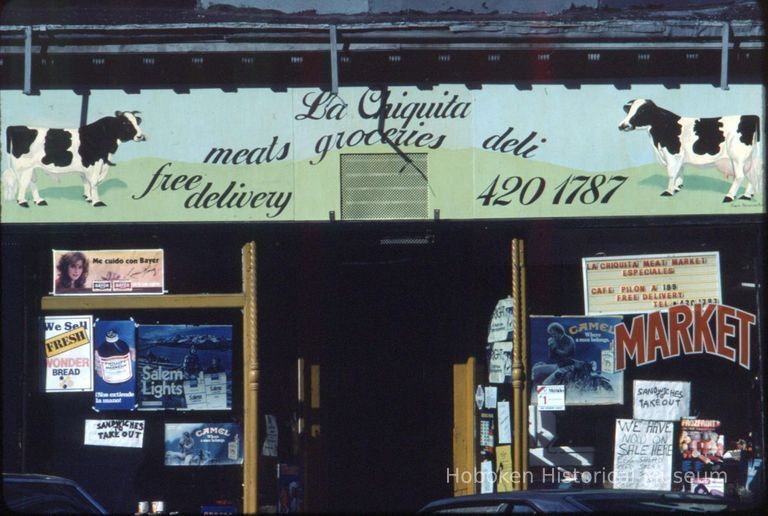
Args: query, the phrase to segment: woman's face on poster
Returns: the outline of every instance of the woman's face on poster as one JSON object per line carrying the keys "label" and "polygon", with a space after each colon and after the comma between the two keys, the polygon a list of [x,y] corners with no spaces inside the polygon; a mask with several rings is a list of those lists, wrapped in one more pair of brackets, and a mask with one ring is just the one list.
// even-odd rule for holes
{"label": "woman's face on poster", "polygon": [[69,264],[67,271],[69,278],[73,281],[78,280],[81,276],[83,272],[84,265],[82,260],[76,260]]}

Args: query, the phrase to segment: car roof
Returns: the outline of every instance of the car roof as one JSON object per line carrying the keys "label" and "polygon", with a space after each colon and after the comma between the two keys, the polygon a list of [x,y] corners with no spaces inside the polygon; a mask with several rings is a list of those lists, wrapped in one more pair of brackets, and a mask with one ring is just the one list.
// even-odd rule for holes
{"label": "car roof", "polygon": [[[3,473],[3,484],[9,483],[9,489],[13,483],[24,484],[51,484],[66,485],[76,490],[87,502],[91,504],[96,511],[103,514],[107,513],[106,509],[76,481],[71,479],[52,475],[27,473]],[[6,493],[5,488],[3,493]]]}
{"label": "car roof", "polygon": [[16,481],[26,481],[49,482],[63,483],[77,485],[75,481],[65,478],[51,475],[27,473],[3,473],[3,480]]}
{"label": "car roof", "polygon": [[578,503],[578,499],[635,499],[662,499],[670,501],[687,501],[709,503],[725,501],[721,498],[705,495],[682,492],[647,490],[613,489],[608,488],[590,489],[554,488],[556,489],[539,489],[461,496],[436,500],[425,506],[422,510],[435,510],[442,507],[455,506],[465,506],[475,504],[489,504],[519,501],[525,500],[545,510],[552,504],[560,505],[564,504],[569,505],[573,501]]}

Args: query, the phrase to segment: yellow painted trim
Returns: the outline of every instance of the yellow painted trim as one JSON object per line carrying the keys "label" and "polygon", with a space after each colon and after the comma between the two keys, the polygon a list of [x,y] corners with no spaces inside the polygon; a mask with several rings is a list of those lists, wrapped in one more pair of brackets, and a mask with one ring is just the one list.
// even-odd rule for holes
{"label": "yellow painted trim", "polygon": [[320,409],[321,404],[320,389],[320,365],[316,364],[312,364],[310,367],[310,409]]}
{"label": "yellow painted trim", "polygon": [[523,369],[521,358],[520,320],[520,285],[518,239],[513,239],[511,243],[511,257],[512,265],[511,284],[513,304],[513,334],[512,371],[513,435],[513,479],[512,486],[513,490],[521,490],[522,460],[522,443],[524,439],[522,423],[522,405]]}
{"label": "yellow painted trim", "polygon": [[466,363],[453,364],[453,405],[454,421],[452,441],[453,453],[453,469],[451,473],[459,473],[453,477],[453,495],[458,496],[475,494],[475,484],[471,479],[467,482],[467,477],[474,478],[474,475],[466,475],[461,473],[466,472],[472,473],[475,469],[475,463],[474,444],[475,440],[474,407],[475,365],[475,357],[468,357]]}
{"label": "yellow painted trim", "polygon": [[524,247],[524,240],[519,241],[519,252],[520,308],[520,316],[518,320],[520,324],[520,342],[522,369],[523,373],[522,382],[522,435],[521,469],[523,474],[522,477],[522,489],[527,491],[528,487],[529,451],[529,436],[528,432],[529,424],[529,412],[528,408],[530,404],[529,384],[528,357],[527,318],[527,306],[526,302],[527,294],[526,290],[527,284]]}
{"label": "yellow painted trim", "polygon": [[172,309],[217,308],[242,308],[245,304],[244,293],[234,293],[232,294],[196,294],[186,295],[182,294],[172,295],[126,295],[64,296],[44,296],[41,300],[41,309],[47,311],[117,310],[136,309]]}
{"label": "yellow painted trim", "polygon": [[255,514],[258,510],[258,438],[259,416],[258,406],[259,374],[257,330],[256,277],[256,242],[249,242],[243,248],[243,292],[245,303],[243,310],[243,329],[244,401],[243,413],[244,449],[243,478],[243,513],[248,514]]}

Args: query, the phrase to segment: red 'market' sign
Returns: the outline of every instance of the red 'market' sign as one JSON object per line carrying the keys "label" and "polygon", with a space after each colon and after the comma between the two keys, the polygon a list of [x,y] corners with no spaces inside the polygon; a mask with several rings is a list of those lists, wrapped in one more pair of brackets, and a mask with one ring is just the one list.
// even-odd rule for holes
{"label": "red 'market' sign", "polygon": [[[717,304],[697,304],[691,305],[673,305],[663,312],[659,311],[633,317],[630,329],[624,322],[615,326],[616,350],[616,371],[625,370],[627,358],[634,358],[638,367],[653,363],[660,359],[668,359],[682,355],[707,353],[736,362],[745,369],[750,369],[750,327],[756,323],[756,315],[729,306]],[[662,314],[667,312],[666,322]]]}

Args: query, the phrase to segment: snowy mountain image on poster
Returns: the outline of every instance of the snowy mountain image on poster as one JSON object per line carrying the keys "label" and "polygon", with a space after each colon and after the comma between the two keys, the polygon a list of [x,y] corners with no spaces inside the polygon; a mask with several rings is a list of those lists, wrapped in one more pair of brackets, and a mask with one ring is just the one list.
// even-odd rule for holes
{"label": "snowy mountain image on poster", "polygon": [[139,410],[183,409],[192,410],[226,410],[232,407],[232,327],[228,325],[140,325],[138,331],[137,358]]}
{"label": "snowy mountain image on poster", "polygon": [[530,321],[530,366],[531,394],[532,404],[537,402],[537,387],[544,385],[565,385],[565,405],[578,405],[619,404],[623,403],[623,372],[616,373],[603,367],[607,356],[611,353],[615,339],[614,327],[622,321],[622,317],[610,316],[595,317],[573,316],[554,317],[550,316],[531,316]]}

